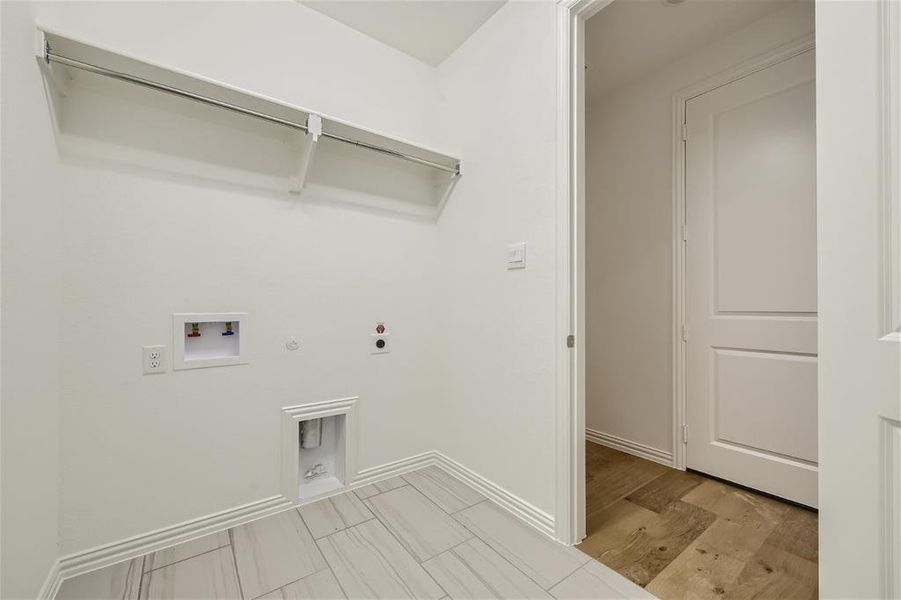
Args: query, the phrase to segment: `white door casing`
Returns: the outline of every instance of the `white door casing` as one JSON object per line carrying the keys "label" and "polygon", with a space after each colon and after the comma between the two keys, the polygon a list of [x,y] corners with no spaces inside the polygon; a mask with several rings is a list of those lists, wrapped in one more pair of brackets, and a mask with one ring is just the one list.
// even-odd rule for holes
{"label": "white door casing", "polygon": [[901,206],[897,197],[901,158],[898,151],[901,73],[899,28],[901,8],[895,0],[860,2],[816,2],[817,82],[817,150],[819,334],[820,593],[823,598],[901,598],[901,348],[897,315],[901,315],[901,296],[898,284],[901,275]]}
{"label": "white door casing", "polygon": [[815,81],[814,53],[811,49],[691,99],[686,104],[687,139],[685,149],[686,247],[686,393],[688,436],[686,466],[811,506],[817,506],[817,290]]}

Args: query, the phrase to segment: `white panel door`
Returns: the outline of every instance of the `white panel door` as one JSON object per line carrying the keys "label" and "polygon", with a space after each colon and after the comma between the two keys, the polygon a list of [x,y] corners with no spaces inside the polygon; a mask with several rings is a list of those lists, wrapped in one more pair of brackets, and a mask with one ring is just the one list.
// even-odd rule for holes
{"label": "white panel door", "polygon": [[687,467],[811,506],[817,506],[817,294],[815,72],[813,51],[809,51],[693,98],[686,103],[686,327]]}

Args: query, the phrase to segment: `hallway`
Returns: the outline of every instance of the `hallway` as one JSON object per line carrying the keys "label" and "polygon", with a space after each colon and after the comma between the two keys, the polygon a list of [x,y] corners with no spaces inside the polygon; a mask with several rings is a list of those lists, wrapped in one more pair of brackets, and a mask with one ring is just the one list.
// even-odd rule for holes
{"label": "hallway", "polygon": [[687,598],[817,598],[818,551],[817,516],[815,512],[757,494],[693,472],[684,472],[586,441],[587,537],[578,548],[665,600]]}

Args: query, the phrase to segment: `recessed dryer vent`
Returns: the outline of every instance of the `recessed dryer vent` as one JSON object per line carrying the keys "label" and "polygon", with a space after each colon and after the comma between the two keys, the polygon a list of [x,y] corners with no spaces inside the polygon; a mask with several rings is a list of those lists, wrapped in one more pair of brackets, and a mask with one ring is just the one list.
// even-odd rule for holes
{"label": "recessed dryer vent", "polygon": [[307,420],[298,422],[299,448],[298,471],[300,499],[311,498],[340,488],[345,485],[345,415],[336,415],[329,417]]}
{"label": "recessed dryer vent", "polygon": [[350,397],[282,408],[282,494],[294,502],[305,503],[337,491],[356,480],[356,456],[355,409],[357,397]]}
{"label": "recessed dryer vent", "polygon": [[173,366],[174,370],[243,364],[248,362],[247,354],[249,335],[249,322],[247,313],[178,313],[173,316],[174,349]]}

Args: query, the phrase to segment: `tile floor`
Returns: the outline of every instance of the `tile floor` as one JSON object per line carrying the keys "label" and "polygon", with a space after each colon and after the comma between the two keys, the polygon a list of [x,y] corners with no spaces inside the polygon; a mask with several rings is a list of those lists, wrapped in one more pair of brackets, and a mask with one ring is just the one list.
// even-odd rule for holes
{"label": "tile floor", "polygon": [[697,473],[679,471],[593,443],[586,443],[587,537],[578,548],[665,600],[680,600],[684,598],[728,600],[741,598],[786,599],[816,599],[818,590],[818,518],[815,512],[715,480]]}
{"label": "tile floor", "polygon": [[553,598],[562,599],[653,598],[648,592],[580,551],[552,542],[438,467],[430,467],[269,517],[64,581],[57,599],[199,599],[204,598],[283,599],[398,599]]}

